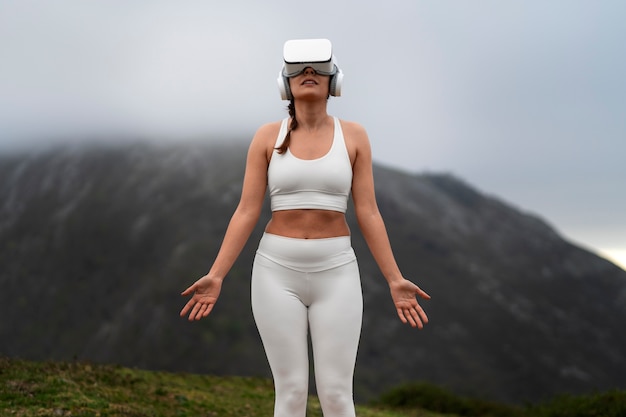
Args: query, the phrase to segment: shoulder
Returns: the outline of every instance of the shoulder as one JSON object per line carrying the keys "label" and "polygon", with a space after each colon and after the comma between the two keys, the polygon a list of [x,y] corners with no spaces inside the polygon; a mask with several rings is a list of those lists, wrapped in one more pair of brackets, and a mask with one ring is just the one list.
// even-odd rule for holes
{"label": "shoulder", "polygon": [[340,119],[342,130],[345,136],[350,136],[363,137],[367,138],[367,133],[365,128],[360,124],[356,122],[344,120]]}
{"label": "shoulder", "polygon": [[369,155],[371,152],[369,138],[366,129],[359,123],[350,121],[340,120],[341,126],[343,133],[345,143],[353,165],[359,155]]}
{"label": "shoulder", "polygon": [[264,124],[258,128],[255,134],[255,139],[259,138],[260,139],[276,139],[279,133],[281,126],[282,120],[276,121]]}
{"label": "shoulder", "polygon": [[254,136],[250,145],[249,153],[260,153],[264,154],[268,162],[274,149],[277,138],[280,131],[282,120],[264,124],[258,128]]}
{"label": "shoulder", "polygon": [[265,147],[269,147],[273,149],[275,145],[277,139],[281,128],[282,120],[264,124],[258,128],[253,138],[252,145],[261,145]]}

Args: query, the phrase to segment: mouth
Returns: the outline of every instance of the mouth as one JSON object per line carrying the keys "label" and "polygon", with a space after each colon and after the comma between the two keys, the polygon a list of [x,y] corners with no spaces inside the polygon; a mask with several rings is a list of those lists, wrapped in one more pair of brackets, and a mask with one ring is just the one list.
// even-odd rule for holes
{"label": "mouth", "polygon": [[305,80],[300,84],[303,85],[317,85],[317,82],[313,80],[309,79]]}

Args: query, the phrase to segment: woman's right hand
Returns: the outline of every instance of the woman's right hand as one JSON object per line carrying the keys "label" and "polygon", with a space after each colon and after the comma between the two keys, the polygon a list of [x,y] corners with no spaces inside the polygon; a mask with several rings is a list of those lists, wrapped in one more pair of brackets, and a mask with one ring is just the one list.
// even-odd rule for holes
{"label": "woman's right hand", "polygon": [[218,299],[221,289],[222,283],[221,279],[205,275],[198,280],[184,291],[182,292],[182,296],[192,295],[191,299],[189,300],[180,312],[180,316],[183,317],[189,313],[189,321],[198,320],[209,315]]}

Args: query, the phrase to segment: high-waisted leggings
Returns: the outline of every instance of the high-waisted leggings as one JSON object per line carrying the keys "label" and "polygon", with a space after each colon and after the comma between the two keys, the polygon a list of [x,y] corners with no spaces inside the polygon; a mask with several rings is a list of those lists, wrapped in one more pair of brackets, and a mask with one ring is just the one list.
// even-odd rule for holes
{"label": "high-waisted leggings", "polygon": [[323,239],[301,239],[289,238],[265,233],[262,238],[254,261],[251,289],[252,309],[273,376],[275,389],[275,417],[304,417],[306,413],[309,374],[308,333],[310,328],[317,393],[325,417],[354,417],[353,386],[353,376],[361,328],[363,304],[359,270],[349,236]]}

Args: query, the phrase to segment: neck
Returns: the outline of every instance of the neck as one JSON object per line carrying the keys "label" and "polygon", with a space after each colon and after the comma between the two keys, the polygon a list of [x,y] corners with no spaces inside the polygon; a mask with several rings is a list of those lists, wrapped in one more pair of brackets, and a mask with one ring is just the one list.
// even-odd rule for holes
{"label": "neck", "polygon": [[327,111],[326,99],[325,101],[312,102],[302,101],[304,102],[295,101],[296,117],[298,122],[298,126],[304,130],[317,130],[323,126],[328,122],[329,118]]}

